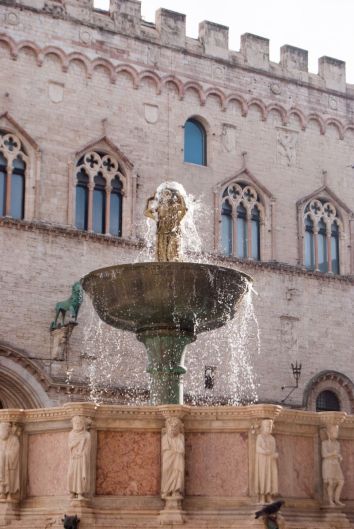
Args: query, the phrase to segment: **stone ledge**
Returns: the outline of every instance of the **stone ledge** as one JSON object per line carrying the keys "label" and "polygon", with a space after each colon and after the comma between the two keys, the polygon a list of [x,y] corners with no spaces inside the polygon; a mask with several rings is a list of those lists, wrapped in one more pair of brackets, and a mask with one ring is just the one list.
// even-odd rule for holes
{"label": "stone ledge", "polygon": [[23,231],[38,232],[77,239],[82,239],[115,246],[120,246],[134,248],[142,248],[144,245],[142,241],[138,239],[130,239],[122,238],[80,230],[70,226],[66,226],[40,221],[31,221],[19,220],[8,217],[0,217],[0,227],[3,227],[15,229]]}

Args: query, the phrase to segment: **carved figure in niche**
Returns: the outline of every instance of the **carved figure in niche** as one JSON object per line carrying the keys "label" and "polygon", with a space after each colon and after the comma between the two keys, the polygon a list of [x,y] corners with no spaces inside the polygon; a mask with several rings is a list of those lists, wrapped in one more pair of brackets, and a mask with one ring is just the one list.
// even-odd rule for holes
{"label": "carved figure in niche", "polygon": [[87,431],[87,420],[81,416],[74,416],[72,420],[73,429],[69,434],[69,439],[68,443],[70,452],[70,456],[68,474],[68,488],[72,498],[75,499],[81,500],[85,499],[85,495],[90,492],[90,465],[91,443],[91,437],[90,432]]}
{"label": "carved figure in niche", "polygon": [[161,497],[164,499],[169,498],[180,498],[183,496],[184,486],[185,451],[183,427],[181,420],[175,417],[166,418],[166,427],[162,433],[161,447],[162,451],[162,466]]}
{"label": "carved figure in niche", "polygon": [[3,421],[0,425],[0,500],[12,500],[19,496],[20,488],[20,479],[19,475],[20,467],[19,463],[20,451],[19,432],[17,426]]}
{"label": "carved figure in niche", "polygon": [[275,439],[271,434],[273,426],[273,421],[270,419],[266,419],[261,421],[261,432],[257,435],[256,444],[255,476],[256,480],[255,489],[261,503],[270,502],[274,496],[278,494],[278,469],[277,464],[278,454],[276,450],[276,444]]}
{"label": "carved figure in niche", "polygon": [[280,161],[284,161],[286,165],[291,166],[295,165],[296,159],[296,152],[297,134],[293,132],[289,131],[282,130],[278,132],[278,156]]}
{"label": "carved figure in niche", "polygon": [[181,231],[180,224],[187,211],[186,202],[182,192],[177,185],[172,182],[163,185],[159,187],[154,196],[148,199],[145,211],[145,216],[149,217],[157,222],[157,234],[156,255],[157,261],[178,261],[180,257],[180,245]]}
{"label": "carved figure in niche", "polygon": [[55,319],[51,324],[50,329],[53,330],[60,326],[57,322],[60,314],[62,319],[62,325],[65,325],[65,317],[68,310],[70,315],[74,320],[75,323],[77,321],[78,313],[83,300],[83,290],[80,282],[75,282],[72,288],[72,293],[70,297],[66,300],[57,303],[55,307],[56,314]]}
{"label": "carved figure in niche", "polygon": [[338,425],[331,425],[327,427],[327,433],[328,439],[323,441],[321,446],[322,460],[322,477],[327,493],[329,506],[343,506],[344,504],[339,500],[344,483],[344,478],[340,463],[342,461],[342,457],[340,453],[340,445],[338,439]]}

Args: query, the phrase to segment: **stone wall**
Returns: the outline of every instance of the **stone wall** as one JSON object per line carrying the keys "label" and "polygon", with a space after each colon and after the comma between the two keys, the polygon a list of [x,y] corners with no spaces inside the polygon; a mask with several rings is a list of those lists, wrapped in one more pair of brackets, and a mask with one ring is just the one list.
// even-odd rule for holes
{"label": "stone wall", "polygon": [[[239,267],[255,277],[255,306],[261,333],[262,353],[259,357],[254,346],[250,353],[260,385],[258,391],[261,400],[280,402],[285,395],[280,386],[292,384],[290,363],[298,360],[303,366],[301,382],[288,403],[301,407],[311,379],[323,371],[339,371],[353,381],[351,324],[353,256],[352,245],[352,212],[354,201],[352,175],[354,88],[345,83],[345,63],[331,58],[320,58],[318,75],[307,72],[307,52],[287,45],[282,48],[280,65],[269,61],[269,40],[248,34],[242,36],[240,51],[228,50],[228,28],[203,21],[198,40],[185,37],[185,16],[160,9],[153,25],[140,20],[140,3],[132,0],[112,0],[109,13],[94,10],[89,2],[78,0],[22,0],[14,3],[0,0],[2,31],[0,37],[0,126],[19,135],[30,156],[24,222],[0,220],[1,241],[0,283],[3,302],[0,309],[0,333],[3,368],[5,383],[10,375],[23,380],[22,368],[27,370],[28,392],[34,395],[29,406],[64,402],[72,387],[77,399],[85,395],[89,362],[86,346],[92,315],[85,301],[77,327],[73,331],[66,361],[50,360],[50,335],[48,330],[56,301],[68,297],[73,282],[92,269],[116,263],[132,262],[139,257],[146,226],[143,216],[145,201],[163,179],[177,180],[202,203],[196,221],[202,240],[203,250],[218,262],[219,216],[220,192],[238,174],[262,190],[266,208],[266,218],[262,233],[262,264],[223,259],[222,264]],[[129,187],[124,199],[124,230],[122,239],[82,233],[73,228],[75,197],[75,162],[87,146],[102,146],[119,153],[129,167]],[[337,203],[343,219],[343,235],[341,239],[341,277],[305,272],[302,266],[303,235],[299,227],[298,203],[318,190]],[[198,116],[207,131],[208,166],[183,163],[183,125],[190,116]],[[130,355],[119,367],[118,384],[124,388],[139,381],[140,390],[146,389],[144,352],[136,340],[128,340],[124,348]],[[199,392],[204,398],[204,365],[215,365],[215,351],[202,336],[191,348],[187,359],[193,376],[186,380],[186,390],[199,379]],[[220,358],[213,397],[228,395],[220,374],[226,370]],[[294,147],[290,154],[281,146],[284,133],[291,136]],[[137,372],[132,375],[126,365],[133,362]],[[46,396],[39,397],[38,382]]]}

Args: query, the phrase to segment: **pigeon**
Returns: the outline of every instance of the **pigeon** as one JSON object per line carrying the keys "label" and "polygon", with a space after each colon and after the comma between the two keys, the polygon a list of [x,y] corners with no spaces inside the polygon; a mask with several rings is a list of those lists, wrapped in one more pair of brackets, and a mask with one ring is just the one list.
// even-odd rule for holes
{"label": "pigeon", "polygon": [[282,500],[281,500],[265,505],[263,508],[255,513],[255,517],[256,519],[260,517],[261,516],[266,516],[270,515],[275,514],[279,511],[284,504],[285,502]]}

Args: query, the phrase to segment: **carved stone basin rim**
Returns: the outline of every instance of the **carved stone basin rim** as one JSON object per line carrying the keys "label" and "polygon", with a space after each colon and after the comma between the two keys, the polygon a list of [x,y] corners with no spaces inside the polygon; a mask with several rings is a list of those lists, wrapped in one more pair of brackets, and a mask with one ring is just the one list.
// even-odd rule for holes
{"label": "carved stone basin rim", "polygon": [[252,277],[242,272],[229,268],[207,264],[184,262],[148,262],[144,263],[117,265],[95,270],[84,277],[81,281],[84,289],[90,295],[95,309],[102,320],[114,327],[138,333],[149,331],[168,331],[173,334],[174,330],[180,333],[195,334],[220,327],[234,316],[237,305],[252,283]]}

